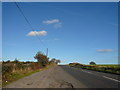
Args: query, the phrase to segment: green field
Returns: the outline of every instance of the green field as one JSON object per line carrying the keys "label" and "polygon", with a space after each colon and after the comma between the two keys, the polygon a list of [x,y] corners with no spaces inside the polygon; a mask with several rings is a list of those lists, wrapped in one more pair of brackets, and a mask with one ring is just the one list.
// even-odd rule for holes
{"label": "green field", "polygon": [[120,67],[120,65],[116,64],[100,64],[96,65],[85,65],[88,66],[92,66],[105,67]]}
{"label": "green field", "polygon": [[71,63],[68,65],[74,67],[79,68],[91,70],[103,72],[116,74],[120,74],[120,65],[114,64],[105,64],[91,65],[85,65],[78,63]]}
{"label": "green field", "polygon": [[107,66],[116,67],[120,66],[120,64],[99,64],[94,66]]}

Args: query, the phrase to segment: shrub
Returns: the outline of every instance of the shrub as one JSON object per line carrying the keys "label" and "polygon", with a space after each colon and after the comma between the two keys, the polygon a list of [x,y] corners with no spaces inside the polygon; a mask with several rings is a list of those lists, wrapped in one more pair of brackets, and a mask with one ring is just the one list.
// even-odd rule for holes
{"label": "shrub", "polygon": [[93,62],[88,63],[91,65],[96,65],[96,63],[92,61]]}
{"label": "shrub", "polygon": [[3,64],[2,67],[2,73],[3,75],[7,73],[11,73],[13,69],[13,67],[10,63],[9,65]]}
{"label": "shrub", "polygon": [[56,59],[54,58],[50,60],[49,63],[50,64],[57,64],[61,62],[59,59]]}
{"label": "shrub", "polygon": [[37,59],[39,64],[43,66],[46,66],[48,64],[49,60],[49,58],[47,56],[40,52],[38,52],[35,56],[34,58]]}

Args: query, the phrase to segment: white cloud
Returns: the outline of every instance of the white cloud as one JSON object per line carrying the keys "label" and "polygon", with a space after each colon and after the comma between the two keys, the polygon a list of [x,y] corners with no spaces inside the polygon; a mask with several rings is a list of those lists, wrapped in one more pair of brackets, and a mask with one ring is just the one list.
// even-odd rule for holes
{"label": "white cloud", "polygon": [[54,20],[48,20],[42,22],[45,24],[50,24],[59,23],[59,19],[52,19]]}
{"label": "white cloud", "polygon": [[27,36],[34,36],[38,35],[39,36],[43,36],[47,35],[47,31],[32,31],[28,33]]}
{"label": "white cloud", "polygon": [[55,29],[62,27],[62,23],[58,22],[60,23],[56,23],[54,26],[54,28],[57,28]]}
{"label": "white cloud", "polygon": [[110,49],[99,49],[95,51],[99,52],[112,52],[114,50]]}
{"label": "white cloud", "polygon": [[42,23],[47,24],[52,24],[54,28],[58,29],[58,28],[62,27],[62,24],[59,19],[54,19],[50,20],[47,20],[42,22]]}

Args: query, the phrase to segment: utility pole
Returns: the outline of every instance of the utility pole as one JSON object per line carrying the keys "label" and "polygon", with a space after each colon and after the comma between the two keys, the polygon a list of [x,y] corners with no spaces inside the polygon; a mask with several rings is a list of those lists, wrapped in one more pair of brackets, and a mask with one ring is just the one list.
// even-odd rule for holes
{"label": "utility pole", "polygon": [[48,47],[46,50],[46,56],[48,56]]}

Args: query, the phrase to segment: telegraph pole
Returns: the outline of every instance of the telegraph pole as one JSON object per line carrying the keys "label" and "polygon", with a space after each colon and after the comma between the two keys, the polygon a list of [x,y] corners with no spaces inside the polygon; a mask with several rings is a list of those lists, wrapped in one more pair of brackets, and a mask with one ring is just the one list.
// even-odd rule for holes
{"label": "telegraph pole", "polygon": [[46,56],[48,56],[48,47],[46,50]]}

